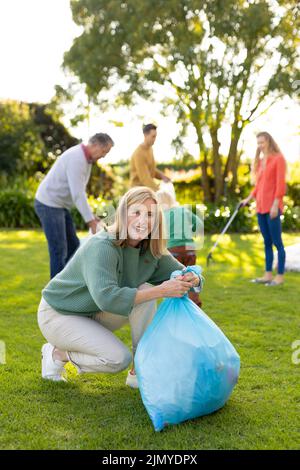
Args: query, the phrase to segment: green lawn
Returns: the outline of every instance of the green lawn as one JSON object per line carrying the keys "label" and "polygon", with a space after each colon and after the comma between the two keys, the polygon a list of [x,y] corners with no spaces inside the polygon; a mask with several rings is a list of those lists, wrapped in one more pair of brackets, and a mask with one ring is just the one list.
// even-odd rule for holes
{"label": "green lawn", "polygon": [[[41,290],[48,280],[48,254],[43,234],[38,231],[0,231],[0,339],[6,343],[7,363],[0,366],[0,449],[259,449],[300,449],[300,365],[292,365],[292,342],[300,338],[299,306],[300,302],[300,274],[287,273],[285,286],[270,288],[249,283],[249,279],[263,271],[263,247],[260,235],[225,236],[215,253],[215,261],[205,273],[206,283],[202,297],[204,310],[228,336],[241,356],[241,372],[240,379],[227,405],[218,413],[168,428],[161,433],[155,433],[137,390],[128,389],[124,384],[126,372],[116,375],[91,375],[77,376],[71,367],[68,372],[69,383],[51,383],[43,381],[40,376],[40,348],[44,341],[36,323],[36,312]],[[204,266],[207,251],[215,237],[207,237],[205,247],[199,253],[198,262]],[[284,235],[286,245],[300,241],[300,235]],[[130,346],[129,331],[127,327],[117,334]]]}

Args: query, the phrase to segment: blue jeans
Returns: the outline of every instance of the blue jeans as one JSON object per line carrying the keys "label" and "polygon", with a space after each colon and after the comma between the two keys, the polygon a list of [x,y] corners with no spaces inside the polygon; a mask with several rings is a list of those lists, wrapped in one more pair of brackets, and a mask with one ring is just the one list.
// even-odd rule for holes
{"label": "blue jeans", "polygon": [[258,222],[264,241],[265,249],[265,253],[266,271],[271,272],[273,264],[273,249],[272,245],[276,246],[278,253],[278,274],[284,274],[285,262],[285,253],[284,246],[282,241],[281,232],[281,222],[280,217],[281,213],[279,210],[278,216],[271,220],[269,213],[263,214],[259,213],[257,214]]}
{"label": "blue jeans", "polygon": [[64,268],[68,261],[77,249],[80,243],[76,233],[75,227],[70,213],[67,209],[51,207],[44,204],[35,199],[34,204],[35,211],[40,220],[41,224],[46,236],[48,243],[48,247],[50,258],[50,274],[52,278]]}

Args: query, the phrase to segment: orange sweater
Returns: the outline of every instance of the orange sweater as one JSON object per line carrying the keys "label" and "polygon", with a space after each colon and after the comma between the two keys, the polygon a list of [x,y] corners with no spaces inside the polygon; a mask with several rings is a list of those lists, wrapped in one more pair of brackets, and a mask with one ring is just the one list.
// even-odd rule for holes
{"label": "orange sweater", "polygon": [[283,197],[286,191],[285,175],[286,173],[286,166],[284,158],[282,154],[274,154],[267,157],[266,165],[263,170],[261,161],[258,168],[256,185],[251,194],[256,200],[256,211],[259,213],[269,213],[275,198],[277,198],[279,203],[278,206],[282,213],[283,211]]}
{"label": "orange sweater", "polygon": [[146,149],[144,145],[140,144],[134,152],[131,158],[130,165],[130,172],[131,186],[146,186],[156,191],[160,188],[153,178],[159,177],[157,171],[152,148]]}

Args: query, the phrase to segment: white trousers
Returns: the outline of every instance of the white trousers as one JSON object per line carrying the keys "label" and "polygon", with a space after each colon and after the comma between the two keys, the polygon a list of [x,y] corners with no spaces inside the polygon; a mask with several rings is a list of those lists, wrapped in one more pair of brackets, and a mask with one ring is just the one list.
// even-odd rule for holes
{"label": "white trousers", "polygon": [[[151,322],[155,314],[157,307],[155,299],[135,306],[128,317],[108,312],[98,312],[93,318],[76,315],[63,315],[55,310],[42,298],[38,310],[38,322],[41,332],[48,342],[59,349],[68,353],[70,360],[76,367],[79,372],[93,372],[116,373],[125,369],[129,366],[135,354],[138,343],[147,327]],[[124,343],[112,333],[129,322],[131,328],[132,348],[132,355]],[[143,283],[138,289],[144,289],[151,286]]]}

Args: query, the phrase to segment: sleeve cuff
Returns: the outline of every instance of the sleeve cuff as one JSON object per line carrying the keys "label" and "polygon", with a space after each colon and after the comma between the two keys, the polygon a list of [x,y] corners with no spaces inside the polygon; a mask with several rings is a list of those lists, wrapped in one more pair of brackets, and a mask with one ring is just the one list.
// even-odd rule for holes
{"label": "sleeve cuff", "polygon": [[91,210],[90,213],[86,212],[87,213],[82,213],[81,211],[81,214],[85,222],[86,223],[87,223],[94,219],[94,216]]}
{"label": "sleeve cuff", "polygon": [[190,289],[197,293],[199,293],[203,290],[204,280],[203,276],[200,274],[198,274],[199,280],[199,286],[191,288],[193,289]]}

